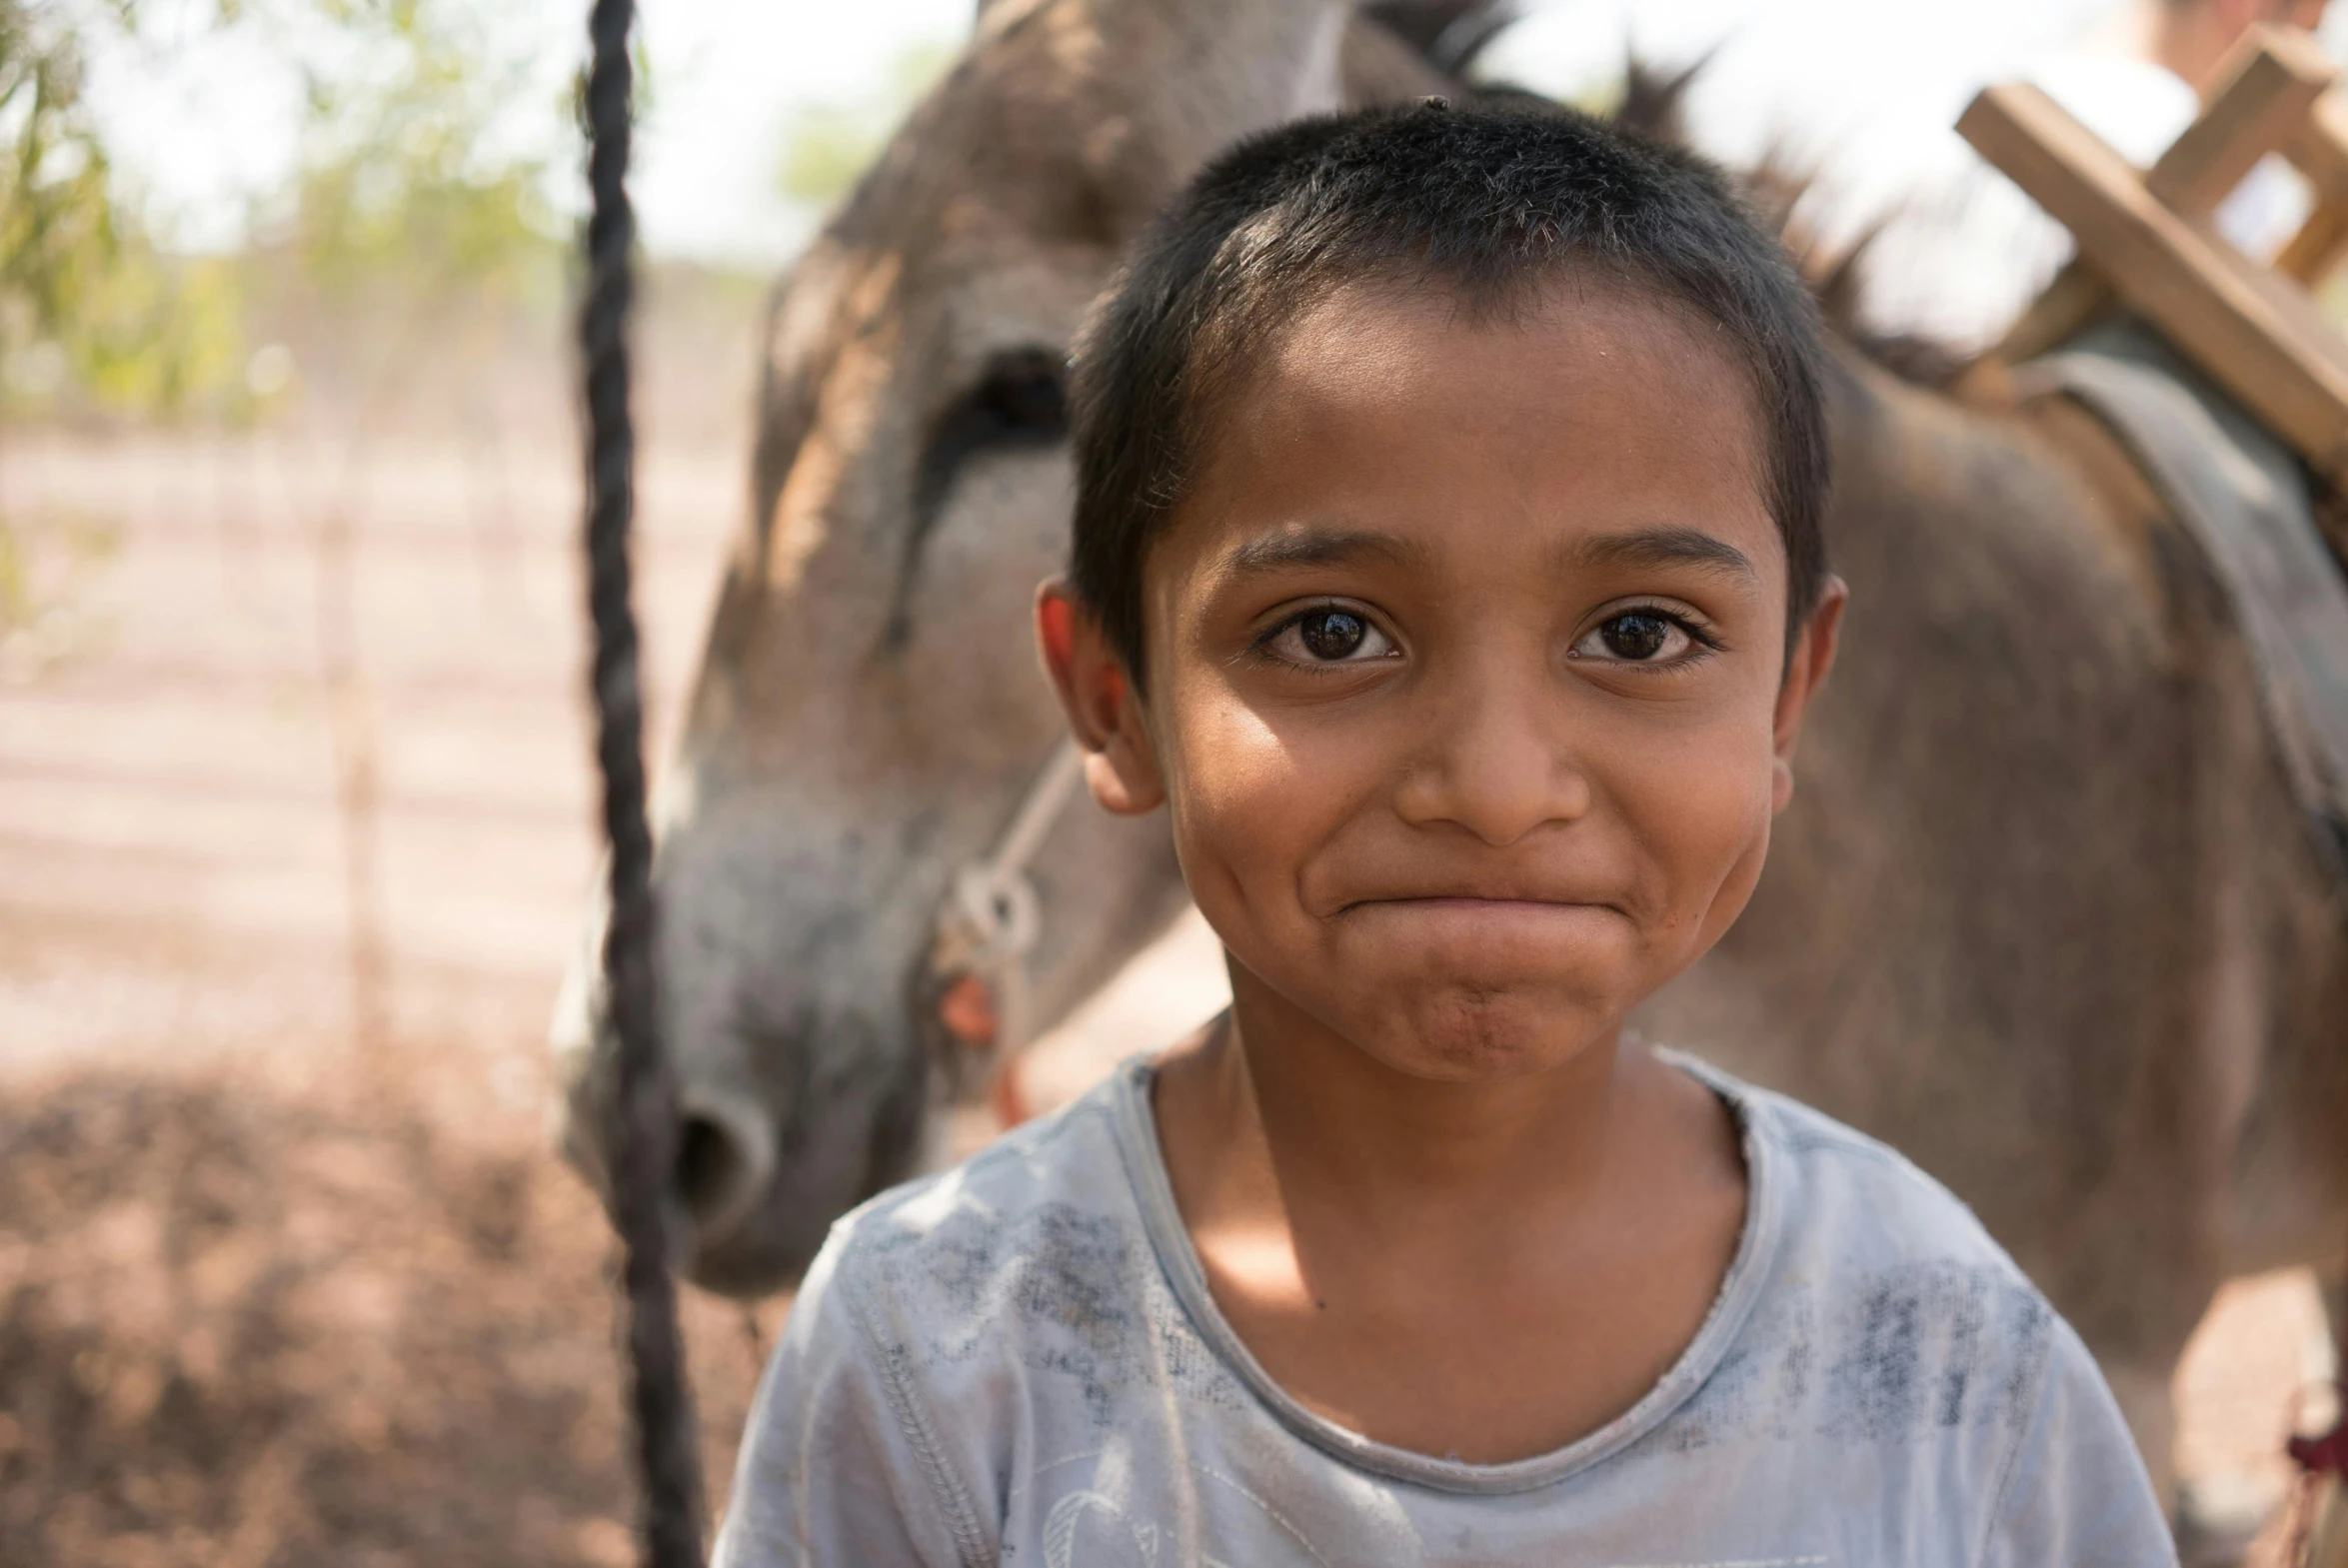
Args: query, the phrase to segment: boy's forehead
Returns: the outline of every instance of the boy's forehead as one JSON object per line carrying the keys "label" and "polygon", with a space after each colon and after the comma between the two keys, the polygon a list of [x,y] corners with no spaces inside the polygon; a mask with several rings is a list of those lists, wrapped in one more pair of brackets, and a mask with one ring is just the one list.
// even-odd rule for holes
{"label": "boy's forehead", "polygon": [[[1225,540],[1204,562],[1204,570],[1219,578],[1267,577],[1299,567],[1347,564],[1381,565],[1406,570],[1432,570],[1440,566],[1442,534],[1394,533],[1377,529],[1297,520],[1278,523]],[[1548,573],[1559,576],[1621,568],[1675,567],[1756,584],[1762,569],[1735,543],[1695,527],[1667,525],[1573,534],[1534,541]]]}
{"label": "boy's forehead", "polygon": [[1585,396],[1662,370],[1685,388],[1701,387],[1711,395],[1691,415],[1720,414],[1746,444],[1759,447],[1758,402],[1750,373],[1716,328],[1678,301],[1591,269],[1573,269],[1485,298],[1442,283],[1358,282],[1330,290],[1270,333],[1260,351],[1260,374],[1234,379],[1229,400],[1239,411],[1254,403],[1287,403],[1303,392],[1366,391],[1384,398],[1430,380],[1444,387],[1444,402],[1485,425],[1512,415],[1537,425],[1571,414]]}
{"label": "boy's forehead", "polygon": [[[1185,567],[1251,568],[1312,553],[1366,559],[1374,536],[1387,536],[1384,553],[1445,554],[1448,533],[1481,550],[1500,543],[1564,569],[1593,563],[1587,537],[1666,533],[1707,537],[1745,564],[1782,563],[1782,545],[1768,511],[1763,428],[1749,373],[1724,345],[1676,305],[1599,277],[1568,276],[1535,295],[1478,306],[1442,289],[1360,285],[1337,290],[1297,314],[1227,389],[1203,442],[1202,464],[1169,535],[1188,535]],[[1488,526],[1429,530],[1428,523],[1468,521]]]}

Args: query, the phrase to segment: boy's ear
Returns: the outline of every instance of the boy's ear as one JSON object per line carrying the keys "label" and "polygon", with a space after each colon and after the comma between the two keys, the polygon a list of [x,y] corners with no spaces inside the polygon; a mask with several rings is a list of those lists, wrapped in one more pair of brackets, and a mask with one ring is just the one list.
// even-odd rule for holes
{"label": "boy's ear", "polygon": [[1775,707],[1772,811],[1782,811],[1793,796],[1792,761],[1808,704],[1828,679],[1836,657],[1841,617],[1848,600],[1848,586],[1838,577],[1829,575],[1788,659]]}
{"label": "boy's ear", "polygon": [[1106,808],[1118,814],[1146,814],[1165,800],[1165,789],[1137,693],[1096,616],[1075,597],[1064,580],[1054,578],[1038,590],[1035,617],[1039,650],[1076,740],[1086,753],[1086,778],[1093,796]]}

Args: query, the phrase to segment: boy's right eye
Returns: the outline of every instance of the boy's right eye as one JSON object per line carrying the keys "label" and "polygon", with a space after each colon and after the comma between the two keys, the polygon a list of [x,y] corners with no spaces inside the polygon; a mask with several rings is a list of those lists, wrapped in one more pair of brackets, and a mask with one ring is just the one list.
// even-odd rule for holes
{"label": "boy's right eye", "polygon": [[1262,645],[1267,652],[1286,662],[1303,665],[1352,664],[1393,657],[1398,653],[1387,637],[1363,616],[1336,607],[1312,610],[1283,623]]}

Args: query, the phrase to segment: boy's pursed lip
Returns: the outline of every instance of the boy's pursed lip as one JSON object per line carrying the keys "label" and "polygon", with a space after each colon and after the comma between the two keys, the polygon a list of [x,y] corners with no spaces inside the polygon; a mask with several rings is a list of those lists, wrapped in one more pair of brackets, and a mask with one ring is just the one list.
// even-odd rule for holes
{"label": "boy's pursed lip", "polygon": [[1379,896],[1351,900],[1336,911],[1340,915],[1368,909],[1387,908],[1432,912],[1485,913],[1500,915],[1557,910],[1600,910],[1620,913],[1618,906],[1601,899],[1513,894],[1452,893],[1429,893]]}

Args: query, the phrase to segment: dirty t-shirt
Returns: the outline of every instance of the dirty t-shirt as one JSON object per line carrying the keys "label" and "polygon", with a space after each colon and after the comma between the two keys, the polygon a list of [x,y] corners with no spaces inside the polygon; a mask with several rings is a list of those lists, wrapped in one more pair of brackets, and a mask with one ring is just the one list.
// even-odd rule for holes
{"label": "dirty t-shirt", "polygon": [[1707,1318],[1676,1364],[1633,1409],[1565,1449],[1507,1464],[1458,1463],[1369,1441],[1304,1409],[1265,1375],[1216,1309],[1175,1207],[1150,1113],[1150,1068],[1137,1061],[1060,1114],[1016,1133],[956,1169],[887,1193],[840,1222],[811,1272],[759,1391],[716,1556],[718,1568],[788,1565],[1083,1568],[1432,1564],[1558,1568],[2051,1568],[2174,1563],[2169,1536],[2117,1408],[2081,1343],[1956,1199],[1891,1150],[1795,1103],[1673,1057],[1715,1089],[1740,1121],[1750,1192],[1740,1245]]}

